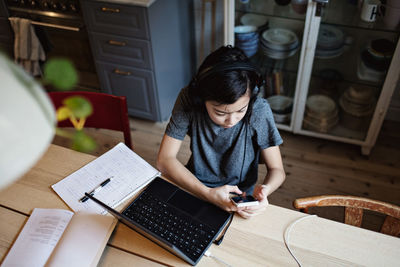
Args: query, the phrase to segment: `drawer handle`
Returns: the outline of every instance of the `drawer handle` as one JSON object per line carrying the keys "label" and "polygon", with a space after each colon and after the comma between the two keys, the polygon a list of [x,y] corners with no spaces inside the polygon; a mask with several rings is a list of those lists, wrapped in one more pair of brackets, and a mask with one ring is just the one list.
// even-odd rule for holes
{"label": "drawer handle", "polygon": [[121,11],[117,8],[111,8],[103,7],[102,6],[101,11],[106,12],[118,13]]}
{"label": "drawer handle", "polygon": [[116,74],[127,76],[130,76],[131,74],[131,72],[124,71],[118,70],[120,69],[115,69],[114,72]]}
{"label": "drawer handle", "polygon": [[122,42],[113,40],[109,40],[108,42],[110,45],[121,46],[126,46],[126,42]]}

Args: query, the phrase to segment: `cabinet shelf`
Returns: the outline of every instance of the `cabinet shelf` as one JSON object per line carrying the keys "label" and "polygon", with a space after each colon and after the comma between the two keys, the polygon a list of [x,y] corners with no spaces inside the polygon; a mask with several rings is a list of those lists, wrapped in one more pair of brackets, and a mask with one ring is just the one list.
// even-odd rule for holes
{"label": "cabinet shelf", "polygon": [[337,26],[341,26],[352,27],[356,29],[362,29],[372,31],[398,33],[400,29],[400,26],[393,28],[389,28],[385,25],[383,21],[382,16],[378,16],[377,20],[374,22],[366,22],[360,19],[361,8],[356,5],[348,3],[348,1],[330,1],[324,11],[322,19],[322,23],[327,23],[332,24]]}
{"label": "cabinet shelf", "polygon": [[[305,14],[298,14],[291,8],[290,4],[285,6],[280,6],[275,4],[275,0],[250,0],[249,3],[243,4],[237,0],[236,1],[235,11],[242,14],[247,13],[252,13],[260,15],[275,17],[278,17],[286,19],[290,19],[294,20],[305,21]],[[273,8],[270,7],[273,6]]]}
{"label": "cabinet shelf", "polygon": [[[299,134],[354,144],[362,146],[362,154],[368,154],[375,143],[392,95],[400,79],[400,46],[399,39],[400,25],[395,28],[389,28],[384,22],[381,16],[374,22],[365,22],[360,19],[361,8],[356,5],[344,0],[340,1],[332,0],[322,9],[322,16],[316,16],[317,2],[308,0],[307,14],[302,15],[295,12],[291,4],[284,6],[277,5],[275,0],[251,0],[245,4],[240,1],[236,0],[234,9],[235,15],[235,25],[241,24],[240,17],[246,13],[267,16],[269,28],[284,28],[295,32],[301,44],[300,50],[292,57],[282,60],[275,60],[263,55],[262,50],[251,57],[251,61],[259,66],[263,74],[267,76],[271,72],[275,73],[284,77],[282,83],[266,83],[264,98],[275,93],[281,93],[278,87],[284,85],[283,94],[293,97],[293,109],[290,119],[284,123],[276,122],[278,128]],[[322,94],[330,96],[335,103],[338,113],[337,124],[326,132],[320,132],[326,128],[322,119],[320,124],[315,124],[315,130],[305,128],[303,119],[311,117],[306,108],[307,97],[314,94]],[[396,46],[389,69],[384,74],[372,70],[379,69],[371,65],[375,61],[367,58],[369,68],[361,65],[361,56],[372,40],[385,39],[393,42]],[[361,106],[356,105],[354,110],[363,110],[363,103],[371,103],[374,96],[373,113],[365,117],[357,117],[344,112],[339,104],[339,98],[351,87],[360,91],[369,92],[372,88],[372,94],[366,102],[359,102]],[[326,43],[318,44],[318,29],[322,24],[332,26],[342,31],[345,37],[342,54],[329,58],[319,58],[314,55],[327,55],[335,53],[341,46],[334,42],[341,39],[335,39],[334,36],[324,38]],[[226,27],[233,31],[234,25]],[[323,73],[324,69],[331,71]]]}

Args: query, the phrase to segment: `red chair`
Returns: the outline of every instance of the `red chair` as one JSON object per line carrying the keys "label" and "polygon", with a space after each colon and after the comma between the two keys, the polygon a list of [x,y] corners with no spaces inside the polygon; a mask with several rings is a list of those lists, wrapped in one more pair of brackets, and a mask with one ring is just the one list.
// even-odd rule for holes
{"label": "red chair", "polygon": [[[90,101],[93,107],[93,113],[86,120],[84,127],[93,128],[99,128],[119,131],[123,131],[125,143],[132,150],[132,145],[127,108],[126,96],[116,96],[103,93],[79,91],[69,91],[67,92],[49,92],[48,94],[52,101],[56,109],[61,106],[64,99],[71,96],[81,96]],[[58,122],[58,127],[73,127],[72,123],[68,120]]]}

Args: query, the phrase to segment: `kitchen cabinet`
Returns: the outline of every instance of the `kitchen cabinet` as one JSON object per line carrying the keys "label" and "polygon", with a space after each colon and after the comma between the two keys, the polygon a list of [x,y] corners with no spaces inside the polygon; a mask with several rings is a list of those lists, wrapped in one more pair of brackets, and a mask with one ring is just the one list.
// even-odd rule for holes
{"label": "kitchen cabinet", "polygon": [[12,57],[13,53],[13,35],[12,30],[8,21],[8,14],[7,9],[3,0],[0,0],[0,51],[4,52],[5,53],[10,57]]}
{"label": "kitchen cabinet", "polygon": [[[388,25],[380,15],[373,23],[361,20],[361,8],[357,1],[331,1],[327,4],[316,3],[325,1],[242,0],[226,4],[227,14],[235,14],[232,20],[228,15],[225,22],[229,37],[233,34],[234,38],[227,38],[227,42],[243,48],[250,55],[250,60],[259,66],[265,78],[262,94],[270,103],[278,128],[299,134],[359,145],[363,154],[368,155],[376,141],[393,93],[399,80],[400,66],[399,25]],[[251,50],[251,43],[241,41],[241,34],[246,30],[242,26],[256,25],[259,39],[257,51]],[[298,38],[297,49],[295,42]],[[251,30],[248,26],[247,31]]]}
{"label": "kitchen cabinet", "polygon": [[91,46],[94,57],[102,91],[110,94],[127,96],[128,113],[133,116],[156,121],[163,121],[168,119],[178,93],[190,80],[193,71],[192,56],[192,30],[191,1],[154,1],[147,6],[134,5],[126,1],[98,1],[82,0],[81,4],[85,23],[87,27]]}

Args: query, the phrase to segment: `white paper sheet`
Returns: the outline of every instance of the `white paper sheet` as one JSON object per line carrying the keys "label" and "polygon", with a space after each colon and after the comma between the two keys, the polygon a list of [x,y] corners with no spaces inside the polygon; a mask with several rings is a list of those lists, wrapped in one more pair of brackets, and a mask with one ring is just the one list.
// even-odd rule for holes
{"label": "white paper sheet", "polygon": [[85,192],[89,192],[95,188],[109,177],[113,177],[112,181],[105,186],[97,193],[93,196],[114,208],[146,185],[157,176],[161,173],[122,143],[120,143],[113,148],[96,159],[52,186],[54,190],[65,202],[73,211],[85,211],[100,214],[107,212],[97,204],[90,200],[83,203],[79,201],[84,195]]}
{"label": "white paper sheet", "polygon": [[46,265],[46,267],[77,267],[81,266],[83,267],[96,266],[98,262],[117,221],[114,217],[87,213],[79,213],[79,212],[74,215]]}
{"label": "white paper sheet", "polygon": [[73,215],[73,212],[67,210],[51,209],[34,209],[30,217],[2,264],[2,267],[14,266],[23,267],[29,267],[44,266],[62,235],[65,229],[69,223]]}

